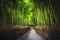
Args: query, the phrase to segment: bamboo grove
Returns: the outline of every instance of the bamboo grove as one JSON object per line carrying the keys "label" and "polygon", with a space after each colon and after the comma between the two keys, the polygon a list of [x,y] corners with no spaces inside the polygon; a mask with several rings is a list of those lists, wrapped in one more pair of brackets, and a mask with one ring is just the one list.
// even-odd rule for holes
{"label": "bamboo grove", "polygon": [[[53,5],[55,5],[53,1],[54,0],[0,0],[0,24],[3,25],[8,25],[9,24],[14,25],[18,25],[16,24],[21,25],[41,25],[45,24],[43,25],[53,24],[57,23],[58,25],[59,21],[59,15],[57,16],[58,13],[59,14],[55,9],[55,6]],[[57,7],[56,9],[58,9]],[[57,13],[57,14],[56,14],[56,13]]]}

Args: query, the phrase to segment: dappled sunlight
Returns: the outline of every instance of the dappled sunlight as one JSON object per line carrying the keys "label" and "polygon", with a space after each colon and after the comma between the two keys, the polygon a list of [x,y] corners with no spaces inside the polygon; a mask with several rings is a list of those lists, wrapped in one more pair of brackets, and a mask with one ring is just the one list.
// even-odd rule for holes
{"label": "dappled sunlight", "polygon": [[35,31],[32,27],[30,31],[30,32],[34,32]]}

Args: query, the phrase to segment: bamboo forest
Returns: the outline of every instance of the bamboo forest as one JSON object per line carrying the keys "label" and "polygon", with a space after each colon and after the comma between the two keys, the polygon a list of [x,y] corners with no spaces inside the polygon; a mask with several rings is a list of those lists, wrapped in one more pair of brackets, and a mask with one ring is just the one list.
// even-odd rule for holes
{"label": "bamboo forest", "polygon": [[[59,40],[60,36],[60,0],[0,0],[0,40],[43,40],[45,37],[46,39],[45,40],[47,39],[50,40]],[[38,37],[42,36],[42,38],[40,38]],[[31,36],[31,38],[28,36],[29,35]],[[38,34],[41,36],[37,36]],[[29,32],[30,29],[31,32]],[[24,36],[25,37],[21,37],[23,36],[24,35]],[[26,34],[28,35],[25,35],[24,34]],[[32,35],[29,34],[34,34]],[[26,37],[27,36],[29,37]],[[36,39],[35,37],[36,36]]]}

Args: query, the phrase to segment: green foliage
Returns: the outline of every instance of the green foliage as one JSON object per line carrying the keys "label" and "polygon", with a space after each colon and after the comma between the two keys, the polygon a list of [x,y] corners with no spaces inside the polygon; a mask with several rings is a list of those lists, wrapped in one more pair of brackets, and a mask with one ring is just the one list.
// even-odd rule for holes
{"label": "green foliage", "polygon": [[50,0],[47,0],[47,2],[45,1],[40,0],[39,2],[39,0],[37,1],[31,0],[33,1],[29,0],[0,0],[0,9],[2,14],[1,19],[2,17],[1,21],[2,19],[2,24],[6,25],[7,24],[17,25],[15,24],[24,25],[35,25],[48,24],[54,24],[55,22],[58,23],[58,19],[55,13],[54,14],[54,9],[53,8]]}

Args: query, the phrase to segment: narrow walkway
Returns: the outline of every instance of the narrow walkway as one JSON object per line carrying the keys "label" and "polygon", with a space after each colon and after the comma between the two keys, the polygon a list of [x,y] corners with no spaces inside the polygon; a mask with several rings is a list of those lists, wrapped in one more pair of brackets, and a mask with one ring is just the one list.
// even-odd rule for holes
{"label": "narrow walkway", "polygon": [[31,29],[30,31],[26,33],[22,36],[15,40],[46,40],[38,34],[36,32],[34,29]]}

